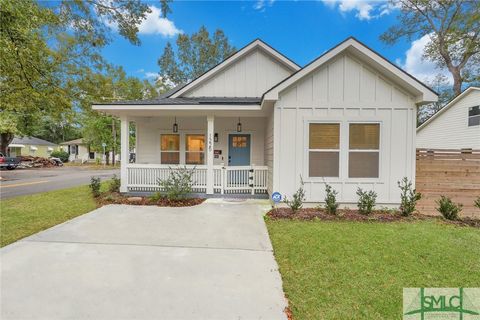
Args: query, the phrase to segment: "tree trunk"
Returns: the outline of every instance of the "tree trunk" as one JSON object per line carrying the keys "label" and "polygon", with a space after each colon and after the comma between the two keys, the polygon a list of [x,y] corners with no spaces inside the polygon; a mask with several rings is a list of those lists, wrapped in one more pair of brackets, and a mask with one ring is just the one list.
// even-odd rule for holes
{"label": "tree trunk", "polygon": [[1,133],[0,136],[0,152],[4,155],[6,156],[7,152],[8,145],[11,143],[14,137],[14,134],[10,133]]}
{"label": "tree trunk", "polygon": [[449,68],[449,70],[451,73],[453,77],[454,84],[453,85],[454,94],[455,96],[459,95],[462,91],[462,87],[463,79],[462,80],[460,69],[457,67],[451,67],[453,68]]}
{"label": "tree trunk", "polygon": [[105,152],[106,161],[106,165],[109,165],[110,159],[110,152],[108,151]]}

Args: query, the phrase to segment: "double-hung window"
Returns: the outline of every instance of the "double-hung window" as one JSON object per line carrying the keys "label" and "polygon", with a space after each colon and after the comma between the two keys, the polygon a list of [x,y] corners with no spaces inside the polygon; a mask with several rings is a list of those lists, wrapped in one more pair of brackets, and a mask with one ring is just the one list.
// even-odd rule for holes
{"label": "double-hung window", "polygon": [[380,124],[376,123],[351,123],[349,126],[349,149],[348,174],[349,178],[379,178],[380,142]]}
{"label": "double-hung window", "polygon": [[178,134],[161,134],[161,164],[180,164],[180,138]]}
{"label": "double-hung window", "polygon": [[468,126],[479,126],[480,124],[480,106],[474,106],[469,108],[468,119]]}
{"label": "double-hung window", "polygon": [[203,165],[205,157],[205,136],[200,134],[188,134],[184,137],[186,138],[185,149],[185,164]]}
{"label": "double-hung window", "polygon": [[309,172],[309,177],[339,177],[340,143],[340,123],[309,123],[309,147],[308,154],[309,164],[308,168]]}

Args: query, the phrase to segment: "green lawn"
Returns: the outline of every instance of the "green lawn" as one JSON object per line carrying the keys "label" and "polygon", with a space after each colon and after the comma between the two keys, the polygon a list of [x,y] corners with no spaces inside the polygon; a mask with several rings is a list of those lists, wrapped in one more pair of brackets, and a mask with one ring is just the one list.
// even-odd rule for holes
{"label": "green lawn", "polygon": [[13,242],[88,212],[96,208],[96,204],[91,194],[88,186],[81,186],[72,188],[18,197],[0,201],[0,238],[2,247]]}
{"label": "green lawn", "polygon": [[276,259],[279,265],[285,291],[295,320],[306,319],[402,319],[402,288],[407,287],[478,287],[480,283],[480,230],[467,227],[458,227],[429,220],[411,223],[373,223],[271,220],[267,218],[267,225],[273,245]]}

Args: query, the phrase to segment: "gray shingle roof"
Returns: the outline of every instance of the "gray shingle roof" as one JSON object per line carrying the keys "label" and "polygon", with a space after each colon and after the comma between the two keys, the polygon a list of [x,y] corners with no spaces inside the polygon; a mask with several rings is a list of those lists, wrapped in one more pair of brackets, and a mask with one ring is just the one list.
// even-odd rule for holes
{"label": "gray shingle roof", "polygon": [[61,142],[60,145],[68,145],[72,144],[73,145],[78,144],[76,145],[84,144],[83,139],[84,138],[79,138],[77,139],[71,140],[69,141]]}
{"label": "gray shingle roof", "polygon": [[56,146],[56,144],[39,138],[34,137],[30,137],[24,136],[26,137],[14,137],[14,138],[11,143],[12,144],[34,145],[41,145],[52,146]]}
{"label": "gray shingle roof", "polygon": [[111,102],[102,104],[129,105],[191,105],[214,104],[241,105],[257,104],[260,105],[261,101],[261,97],[191,97],[187,98],[183,97],[175,98],[162,98],[160,97],[155,99],[137,100],[126,100]]}

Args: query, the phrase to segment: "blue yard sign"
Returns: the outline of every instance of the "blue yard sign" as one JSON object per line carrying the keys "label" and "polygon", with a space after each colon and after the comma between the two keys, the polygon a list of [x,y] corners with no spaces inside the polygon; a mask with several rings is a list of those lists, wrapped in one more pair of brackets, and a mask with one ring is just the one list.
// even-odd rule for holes
{"label": "blue yard sign", "polygon": [[271,197],[274,203],[279,203],[282,199],[282,195],[278,192],[274,192]]}

